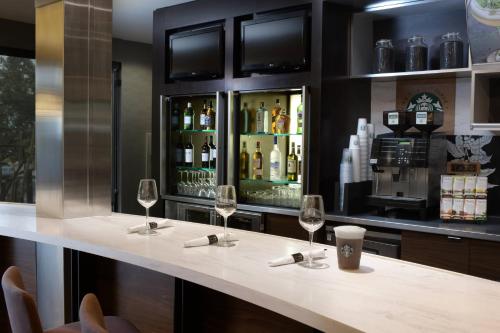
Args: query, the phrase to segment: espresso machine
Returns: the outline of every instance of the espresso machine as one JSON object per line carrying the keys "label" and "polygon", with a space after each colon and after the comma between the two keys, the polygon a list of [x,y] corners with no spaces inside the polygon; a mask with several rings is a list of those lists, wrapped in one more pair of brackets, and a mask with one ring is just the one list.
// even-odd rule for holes
{"label": "espresso machine", "polygon": [[[374,139],[370,159],[370,164],[374,173],[372,193],[368,198],[368,205],[378,208],[379,214],[384,215],[390,210],[401,210],[417,212],[420,219],[426,219],[431,213],[439,211],[440,183],[440,176],[445,172],[447,159],[446,137],[441,134],[435,134],[431,132],[443,125],[443,112],[435,112],[385,111],[383,117],[384,125],[394,132],[388,135],[381,135]],[[418,132],[408,132],[412,128],[416,128]]]}

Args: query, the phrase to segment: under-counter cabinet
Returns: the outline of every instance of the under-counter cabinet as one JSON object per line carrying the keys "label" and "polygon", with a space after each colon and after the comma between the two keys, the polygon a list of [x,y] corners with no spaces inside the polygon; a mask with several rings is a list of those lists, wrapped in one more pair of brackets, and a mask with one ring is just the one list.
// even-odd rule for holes
{"label": "under-counter cabinet", "polygon": [[451,236],[430,234],[410,231],[402,231],[401,259],[413,262],[458,272],[494,280],[500,281],[500,243]]}

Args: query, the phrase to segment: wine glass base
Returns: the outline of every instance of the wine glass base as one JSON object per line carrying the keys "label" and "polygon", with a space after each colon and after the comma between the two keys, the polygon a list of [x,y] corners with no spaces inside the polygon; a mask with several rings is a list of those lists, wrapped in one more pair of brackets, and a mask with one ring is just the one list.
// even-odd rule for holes
{"label": "wine glass base", "polygon": [[227,241],[219,241],[218,243],[217,241],[217,246],[220,247],[232,247],[236,245],[235,242]]}
{"label": "wine glass base", "polygon": [[149,229],[144,229],[146,230],[142,230],[138,232],[138,234],[142,235],[151,236],[155,236],[160,234],[157,231]]}
{"label": "wine glass base", "polygon": [[300,266],[311,269],[324,269],[329,268],[329,265],[325,263],[317,262],[314,261],[310,263],[308,261],[304,261],[299,263]]}

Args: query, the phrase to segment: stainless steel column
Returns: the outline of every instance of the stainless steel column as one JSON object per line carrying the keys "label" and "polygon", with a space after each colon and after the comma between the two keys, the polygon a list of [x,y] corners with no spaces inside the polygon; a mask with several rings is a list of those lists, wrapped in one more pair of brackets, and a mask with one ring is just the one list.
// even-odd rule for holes
{"label": "stainless steel column", "polygon": [[36,202],[38,215],[60,218],[67,218],[97,215],[107,215],[111,213],[111,100],[112,0],[36,0],[36,153],[37,157],[36,178]]}

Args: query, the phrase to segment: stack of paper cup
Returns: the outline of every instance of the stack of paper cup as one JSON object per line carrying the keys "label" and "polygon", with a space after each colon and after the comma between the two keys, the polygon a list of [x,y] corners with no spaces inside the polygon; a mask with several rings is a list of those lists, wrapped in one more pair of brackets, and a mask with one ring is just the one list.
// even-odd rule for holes
{"label": "stack of paper cup", "polygon": [[352,160],[352,164],[353,176],[352,178],[353,182],[360,182],[361,180],[361,164],[360,145],[360,141],[358,135],[351,135],[350,138],[349,149],[351,153]]}
{"label": "stack of paper cup", "polygon": [[359,138],[360,154],[360,173],[361,181],[366,181],[368,177],[368,141],[367,118],[359,118],[358,121],[357,134]]}
{"label": "stack of paper cup", "polygon": [[367,179],[369,180],[373,180],[373,172],[370,164],[371,154],[373,142],[375,136],[375,132],[374,125],[370,123],[368,125],[367,123],[368,141],[368,174]]}
{"label": "stack of paper cup", "polygon": [[344,197],[344,188],[346,183],[352,183],[353,179],[352,157],[350,149],[344,148],[343,152],[342,159],[340,166],[339,194],[339,205],[340,211],[343,211]]}

